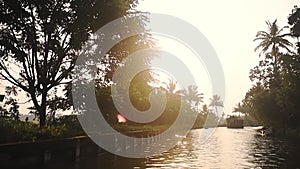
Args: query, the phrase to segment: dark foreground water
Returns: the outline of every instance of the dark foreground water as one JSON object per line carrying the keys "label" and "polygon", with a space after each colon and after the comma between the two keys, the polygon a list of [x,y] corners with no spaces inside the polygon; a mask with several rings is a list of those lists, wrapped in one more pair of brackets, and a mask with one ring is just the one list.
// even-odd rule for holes
{"label": "dark foreground water", "polygon": [[296,141],[284,141],[268,137],[258,136],[255,128],[247,127],[243,129],[237,129],[217,128],[193,130],[182,142],[179,142],[177,146],[163,154],[145,159],[131,159],[118,157],[108,153],[100,155],[96,157],[82,158],[76,162],[67,162],[69,161],[48,164],[45,168],[66,169],[122,169],[157,168],[172,169],[177,168],[181,169],[216,168],[226,168],[224,169],[236,168],[300,168],[300,147]]}

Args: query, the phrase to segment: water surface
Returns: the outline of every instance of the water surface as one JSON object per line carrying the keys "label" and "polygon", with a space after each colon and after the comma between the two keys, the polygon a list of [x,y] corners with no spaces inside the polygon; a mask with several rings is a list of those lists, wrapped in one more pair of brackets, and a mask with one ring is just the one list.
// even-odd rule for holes
{"label": "water surface", "polygon": [[228,169],[233,168],[300,168],[300,147],[297,142],[289,141],[281,141],[283,140],[267,137],[263,137],[257,134],[256,129],[251,127],[247,127],[243,129],[229,129],[221,127],[219,128],[201,129],[193,130],[187,137],[177,144],[177,146],[170,150],[162,154],[144,159],[132,159],[120,157],[108,153],[93,157],[82,158],[76,162],[66,162],[48,165],[46,168],[63,168],[86,169],[137,169],[141,168],[154,169],[158,168],[169,169],[179,168],[182,169],[217,168],[224,168]]}

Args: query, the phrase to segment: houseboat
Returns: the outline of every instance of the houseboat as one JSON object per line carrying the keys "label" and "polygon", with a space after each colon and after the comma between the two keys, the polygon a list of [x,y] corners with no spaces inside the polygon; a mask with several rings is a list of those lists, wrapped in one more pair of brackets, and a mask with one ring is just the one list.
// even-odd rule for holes
{"label": "houseboat", "polygon": [[237,116],[229,116],[226,120],[227,129],[228,128],[241,128],[245,127],[243,125],[244,122],[242,121],[244,120]]}

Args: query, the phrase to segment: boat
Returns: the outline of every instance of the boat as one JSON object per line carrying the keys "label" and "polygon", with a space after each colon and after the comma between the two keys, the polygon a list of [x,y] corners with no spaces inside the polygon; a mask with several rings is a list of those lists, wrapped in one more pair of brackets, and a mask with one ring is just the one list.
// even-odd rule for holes
{"label": "boat", "polygon": [[239,118],[241,117],[235,116],[229,116],[226,120],[227,128],[241,128],[245,127],[243,125],[244,122],[243,119]]}

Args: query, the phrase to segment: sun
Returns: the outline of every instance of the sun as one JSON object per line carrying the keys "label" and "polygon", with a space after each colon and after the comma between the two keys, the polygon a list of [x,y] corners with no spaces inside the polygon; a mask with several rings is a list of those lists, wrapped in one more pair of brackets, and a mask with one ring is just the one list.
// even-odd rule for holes
{"label": "sun", "polygon": [[[153,58],[151,62],[151,66],[159,72],[157,77],[159,81],[167,83],[171,81],[178,83],[178,90],[182,90],[187,89],[187,87],[191,85],[195,85],[199,87],[201,93],[204,93],[205,96],[204,101],[209,101],[209,97],[213,95],[212,92],[212,87],[209,75],[204,64],[201,60],[201,56],[197,56],[191,49],[175,39],[169,37],[165,37],[161,35],[153,35],[153,37],[157,42],[156,46],[158,51],[158,56]],[[191,76],[193,76],[195,84],[191,84],[190,81],[187,81],[189,75],[182,69],[185,68],[189,70]]]}

